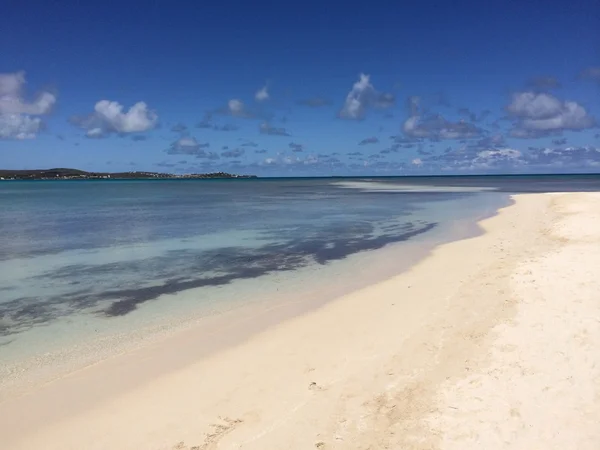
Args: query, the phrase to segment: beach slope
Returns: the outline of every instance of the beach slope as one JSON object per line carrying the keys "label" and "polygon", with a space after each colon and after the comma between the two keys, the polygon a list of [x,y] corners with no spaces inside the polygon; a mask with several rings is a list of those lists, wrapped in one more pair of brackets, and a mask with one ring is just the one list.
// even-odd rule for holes
{"label": "beach slope", "polygon": [[[396,277],[335,300],[314,311],[273,326],[243,342],[120,393],[99,398],[94,395],[106,364],[100,363],[25,395],[0,404],[2,448],[13,449],[396,449],[600,449],[600,193],[518,195],[514,203],[480,225],[486,232],[477,237],[444,245],[408,271]],[[127,377],[137,377],[130,364]],[[153,364],[167,364],[157,356]],[[178,351],[173,337],[172,352]]]}

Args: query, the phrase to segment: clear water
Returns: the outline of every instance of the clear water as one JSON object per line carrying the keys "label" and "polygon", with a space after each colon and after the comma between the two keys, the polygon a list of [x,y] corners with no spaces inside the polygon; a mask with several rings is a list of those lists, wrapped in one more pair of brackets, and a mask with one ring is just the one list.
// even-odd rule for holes
{"label": "clear water", "polygon": [[[279,292],[308,290],[311,283],[343,282],[343,274],[358,278],[370,268],[360,266],[361,256],[391,246],[418,242],[425,246],[464,234],[466,226],[508,204],[510,192],[582,190],[599,190],[600,178],[592,176],[566,177],[466,177],[406,179],[296,179],[256,180],[0,182],[0,361],[29,357],[104,333],[120,332],[181,316],[200,315],[225,309]],[[402,252],[398,250],[397,267],[403,267]]]}

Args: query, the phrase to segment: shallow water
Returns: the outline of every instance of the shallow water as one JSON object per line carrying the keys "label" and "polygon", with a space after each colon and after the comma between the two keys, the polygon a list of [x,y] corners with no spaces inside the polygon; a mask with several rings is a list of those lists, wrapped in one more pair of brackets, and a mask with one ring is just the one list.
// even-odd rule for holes
{"label": "shallow water", "polygon": [[507,192],[541,190],[566,190],[567,185],[598,189],[598,177],[575,182],[558,178],[542,180],[494,177],[424,179],[357,179],[138,181],[10,182],[0,183],[0,359],[7,362],[30,357],[103,336],[134,330],[187,317],[199,317],[268,298],[286,298],[286,292],[297,294],[333,283],[354,285],[356,278],[371,278],[377,265],[363,266],[364,256],[396,244],[397,254],[389,270],[402,269],[418,248],[427,249],[436,244],[473,233],[473,224],[509,202]]}

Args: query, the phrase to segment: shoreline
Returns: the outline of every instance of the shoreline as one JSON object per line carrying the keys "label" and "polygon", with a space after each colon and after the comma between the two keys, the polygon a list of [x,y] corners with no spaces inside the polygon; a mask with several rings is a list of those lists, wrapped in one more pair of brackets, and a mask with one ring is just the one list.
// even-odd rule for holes
{"label": "shoreline", "polygon": [[[113,358],[125,358],[135,352],[168,347],[170,340],[175,339],[193,341],[212,341],[202,347],[202,358],[239,344],[256,334],[285,321],[316,310],[330,302],[353,292],[398,276],[426,258],[438,247],[448,243],[476,237],[485,232],[478,223],[498,214],[500,210],[515,203],[508,194],[503,201],[493,200],[502,206],[480,213],[478,217],[465,217],[450,221],[416,239],[392,244],[380,249],[356,253],[343,260],[334,262],[332,266],[297,269],[304,274],[299,276],[306,282],[297,292],[292,292],[292,287],[283,285],[284,301],[279,287],[275,288],[264,298],[259,299],[252,297],[239,304],[232,304],[222,310],[200,310],[192,312],[190,317],[173,317],[167,320],[159,320],[131,330],[105,333],[97,336],[88,336],[74,346],[46,349],[24,359],[10,360],[0,370],[0,403],[28,393],[68,375],[102,363]],[[192,359],[184,353],[178,361],[171,361],[173,368],[149,371],[148,378],[160,376],[165,372],[183,367],[193,362],[198,357],[197,352]],[[315,282],[311,274],[316,269],[328,271],[339,283]],[[195,289],[183,293],[193,296]],[[279,286],[280,280],[270,280]],[[501,194],[492,194],[499,199]],[[363,267],[368,267],[365,274]]]}
{"label": "shoreline", "polygon": [[[251,336],[246,340],[139,384],[149,366],[172,367],[179,350],[172,339],[164,342],[162,357],[156,360],[157,347],[142,349],[124,365],[109,360],[77,372],[24,397],[0,403],[3,419],[0,432],[12,448],[68,448],[187,448],[192,446],[229,448],[290,448],[363,448],[347,444],[360,442],[382,448],[391,442],[393,448],[427,448],[425,440],[434,439],[437,447],[442,427],[449,419],[440,412],[435,400],[439,386],[464,375],[466,370],[473,373],[493,341],[494,327],[517,316],[519,301],[507,301],[507,282],[518,267],[542,253],[567,244],[550,236],[549,230],[562,215],[553,205],[560,196],[537,194],[516,196],[517,202],[480,223],[485,234],[440,245],[404,273],[363,288],[277,324]],[[110,395],[111,383],[130,385],[118,395]],[[187,352],[201,349],[189,335]],[[427,432],[423,429],[426,423],[435,423]],[[587,194],[566,194],[585,199]],[[424,439],[420,445],[408,439]]]}

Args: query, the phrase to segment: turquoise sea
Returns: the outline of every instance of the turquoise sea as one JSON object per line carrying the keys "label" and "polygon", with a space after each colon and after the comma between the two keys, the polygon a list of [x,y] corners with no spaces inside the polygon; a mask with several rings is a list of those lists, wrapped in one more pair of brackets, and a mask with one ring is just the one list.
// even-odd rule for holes
{"label": "turquoise sea", "polygon": [[318,287],[332,284],[358,286],[360,280],[375,279],[383,269],[370,261],[377,261],[378,252],[386,252],[385,266],[388,274],[399,272],[439,243],[476,234],[475,221],[491,215],[510,202],[510,193],[576,190],[600,190],[600,176],[582,176],[276,179],[139,181],[68,181],[0,182],[0,360],[6,367],[116,334],[195,319],[259,301],[315,295]]}

